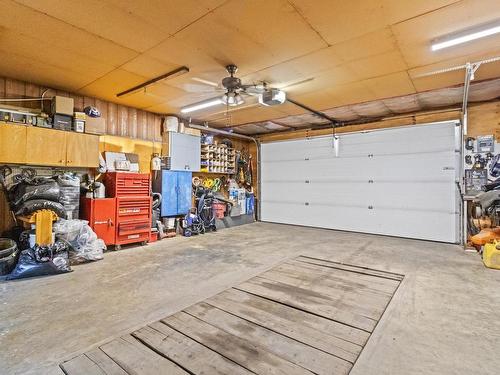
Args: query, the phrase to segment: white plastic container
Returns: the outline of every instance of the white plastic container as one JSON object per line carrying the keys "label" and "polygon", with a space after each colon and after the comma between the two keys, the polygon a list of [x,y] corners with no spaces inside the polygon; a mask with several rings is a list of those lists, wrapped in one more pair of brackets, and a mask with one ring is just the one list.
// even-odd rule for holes
{"label": "white plastic container", "polygon": [[164,126],[164,130],[167,131],[178,132],[179,130],[179,121],[177,117],[175,116],[167,116],[165,117]]}
{"label": "white plastic container", "polygon": [[238,205],[240,208],[240,213],[243,214],[241,215],[246,214],[246,190],[244,189],[238,189]]}

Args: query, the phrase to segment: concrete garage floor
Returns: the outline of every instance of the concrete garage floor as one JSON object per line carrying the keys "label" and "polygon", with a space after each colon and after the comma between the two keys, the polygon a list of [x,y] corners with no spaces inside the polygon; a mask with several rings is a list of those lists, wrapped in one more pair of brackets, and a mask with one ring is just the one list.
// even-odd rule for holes
{"label": "concrete garage floor", "polygon": [[405,278],[350,374],[497,374],[500,367],[500,357],[495,354],[500,338],[500,283],[500,271],[485,269],[478,256],[464,253],[458,246],[421,241],[264,223],[255,223],[193,238],[178,237],[142,247],[107,253],[103,261],[74,267],[74,272],[69,274],[0,284],[0,374],[62,374],[57,364],[102,343],[178,311],[271,268],[283,261],[302,254],[404,274]]}

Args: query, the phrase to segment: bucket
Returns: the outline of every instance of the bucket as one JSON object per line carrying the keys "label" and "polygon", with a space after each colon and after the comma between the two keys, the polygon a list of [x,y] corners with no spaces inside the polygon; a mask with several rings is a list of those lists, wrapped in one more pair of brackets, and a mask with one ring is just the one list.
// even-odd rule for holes
{"label": "bucket", "polygon": [[215,215],[215,216],[217,219],[221,219],[225,217],[224,216],[226,209],[226,204],[217,202],[218,203],[213,203],[213,208]]}
{"label": "bucket", "polygon": [[18,251],[17,244],[13,240],[5,238],[0,238],[0,275],[5,275],[10,273],[14,267],[17,261]]}

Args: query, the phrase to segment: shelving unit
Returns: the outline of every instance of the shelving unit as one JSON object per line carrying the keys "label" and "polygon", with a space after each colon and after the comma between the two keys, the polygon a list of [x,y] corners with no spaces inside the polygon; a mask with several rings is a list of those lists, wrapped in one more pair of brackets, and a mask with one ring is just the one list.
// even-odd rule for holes
{"label": "shelving unit", "polygon": [[234,173],[236,167],[235,164],[235,149],[222,144],[217,145],[215,144],[201,144],[201,167],[200,172],[209,173],[213,173],[230,174]]}

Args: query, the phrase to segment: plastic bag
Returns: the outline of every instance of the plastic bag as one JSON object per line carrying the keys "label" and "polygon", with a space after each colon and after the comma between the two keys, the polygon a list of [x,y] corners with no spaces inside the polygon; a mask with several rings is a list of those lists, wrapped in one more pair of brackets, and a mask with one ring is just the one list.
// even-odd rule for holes
{"label": "plastic bag", "polygon": [[30,193],[35,190],[43,186],[46,187],[58,187],[57,183],[54,179],[46,177],[38,177],[30,180],[26,179],[22,179],[13,185],[9,189],[9,195],[11,202],[16,202],[21,200],[24,195]]}
{"label": "plastic bag", "polygon": [[14,215],[19,216],[30,215],[36,211],[45,209],[53,211],[61,218],[66,218],[66,212],[62,204],[55,202],[46,200],[37,199],[33,200],[30,200],[21,204],[17,211]]}
{"label": "plastic bag", "polygon": [[29,186],[25,189],[25,193],[14,202],[13,203],[15,207],[19,207],[19,205],[27,201],[32,200],[38,199],[38,200],[42,199],[57,202],[60,200],[61,192],[59,186],[55,182],[47,184],[36,186]]}
{"label": "plastic bag", "polygon": [[81,220],[66,220],[62,219],[53,224],[53,228],[58,239],[67,243],[69,247],[71,259],[78,262],[85,261],[93,261],[103,259],[103,251],[106,250],[106,246],[103,240],[98,238],[94,231],[90,227],[87,221]]}
{"label": "plastic bag", "polygon": [[21,253],[17,264],[13,271],[8,275],[7,280],[11,280],[24,278],[57,274],[71,272],[71,269],[67,249],[66,251],[67,245],[61,241],[56,241],[55,244],[47,246],[40,246],[36,245],[32,248],[24,250]]}
{"label": "plastic bag", "polygon": [[79,216],[80,190],[80,184],[81,182],[79,177],[71,173],[65,173],[57,177],[57,182],[60,188],[61,193],[60,202],[64,207],[66,214],[65,218],[72,219],[77,219]]}

